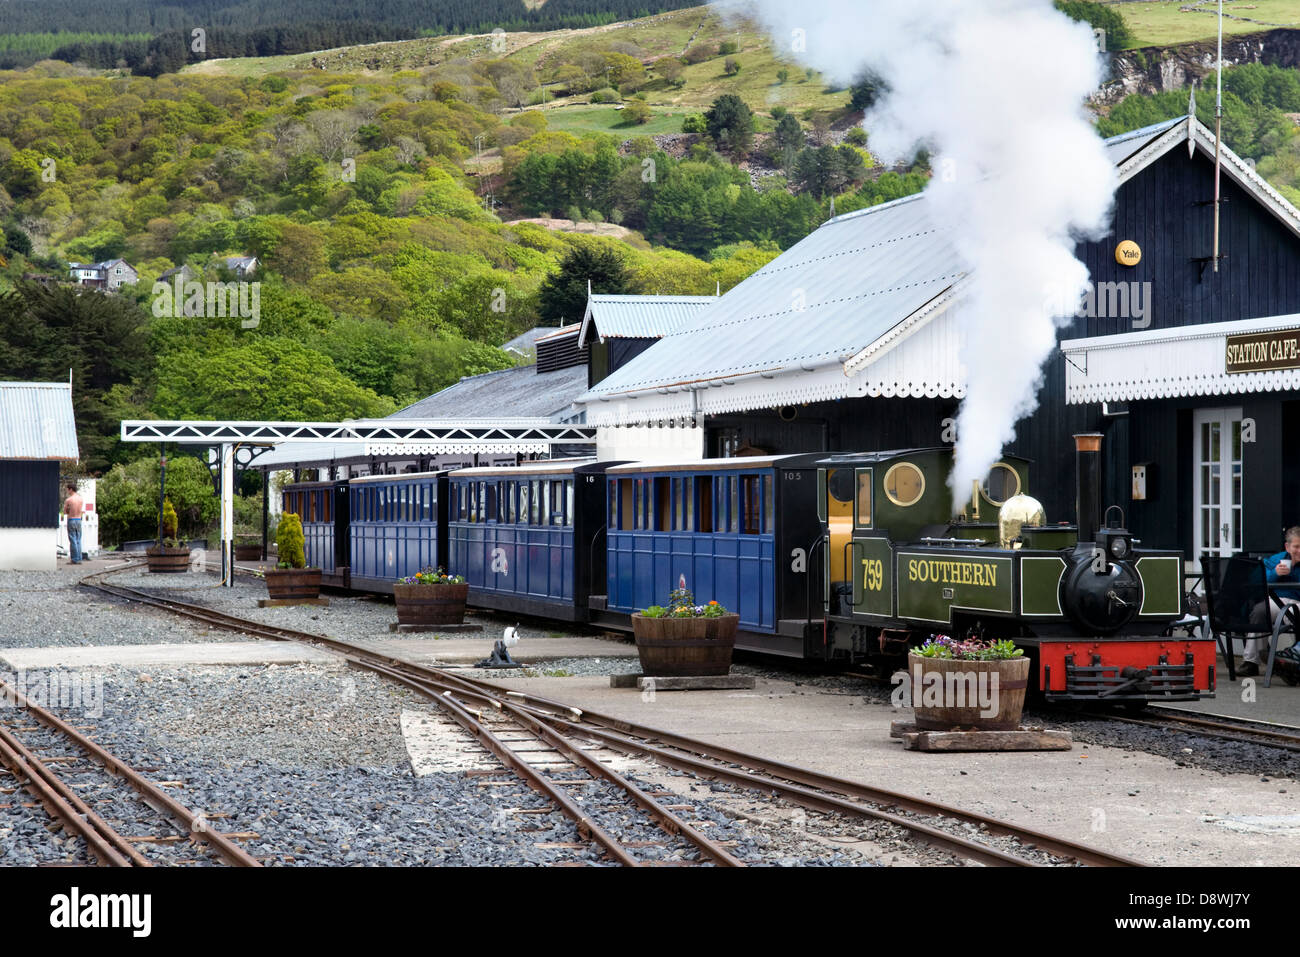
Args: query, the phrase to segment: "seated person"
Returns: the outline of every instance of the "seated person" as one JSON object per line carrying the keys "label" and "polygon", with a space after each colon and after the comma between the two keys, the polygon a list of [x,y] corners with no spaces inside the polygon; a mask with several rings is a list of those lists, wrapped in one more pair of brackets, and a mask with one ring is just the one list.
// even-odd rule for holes
{"label": "seated person", "polygon": [[[1295,582],[1296,587],[1279,589],[1273,593],[1277,600],[1269,603],[1269,626],[1276,623],[1278,615],[1283,613],[1285,607],[1300,602],[1300,526],[1294,526],[1286,530],[1284,538],[1284,550],[1264,560],[1267,580],[1270,584]],[[1244,676],[1251,676],[1260,674],[1260,656],[1267,649],[1268,639],[1262,638],[1247,640],[1244,644],[1243,665],[1238,673]],[[1293,645],[1284,651],[1279,650],[1277,657],[1300,663],[1300,651]]]}

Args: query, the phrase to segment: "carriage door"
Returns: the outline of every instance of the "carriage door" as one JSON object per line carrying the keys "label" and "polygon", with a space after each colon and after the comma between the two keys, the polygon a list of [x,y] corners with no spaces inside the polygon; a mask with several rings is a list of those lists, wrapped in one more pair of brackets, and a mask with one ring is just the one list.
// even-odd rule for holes
{"label": "carriage door", "polygon": [[1229,556],[1242,550],[1242,409],[1229,409],[1199,409],[1194,412],[1194,542],[1196,555]]}

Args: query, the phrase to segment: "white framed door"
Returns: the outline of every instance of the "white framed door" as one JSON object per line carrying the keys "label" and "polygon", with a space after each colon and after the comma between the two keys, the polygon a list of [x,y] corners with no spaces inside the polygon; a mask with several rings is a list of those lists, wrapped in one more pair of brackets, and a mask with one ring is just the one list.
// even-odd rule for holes
{"label": "white framed door", "polygon": [[1194,411],[1194,535],[1195,555],[1228,556],[1242,551],[1242,411],[1239,407],[1218,409],[1199,409]]}

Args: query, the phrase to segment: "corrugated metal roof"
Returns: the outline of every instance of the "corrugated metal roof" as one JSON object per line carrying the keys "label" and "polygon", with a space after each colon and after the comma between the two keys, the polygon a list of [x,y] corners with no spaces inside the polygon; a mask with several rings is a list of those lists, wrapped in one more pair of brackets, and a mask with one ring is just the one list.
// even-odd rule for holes
{"label": "corrugated metal roof", "polygon": [[0,382],[0,459],[47,460],[77,461],[79,454],[70,383]]}
{"label": "corrugated metal roof", "polygon": [[[693,314],[688,321],[581,396],[579,402],[593,403],[616,396],[671,387],[759,373],[768,378],[833,366],[859,353],[947,291],[965,275],[966,267],[949,241],[930,218],[926,192],[865,209],[832,219],[722,296]],[[1106,140],[1108,154],[1118,164],[1178,124],[1185,116]],[[598,315],[599,333],[607,334]]]}
{"label": "corrugated metal roof", "polygon": [[579,341],[585,344],[597,337],[601,340],[612,338],[659,338],[681,328],[705,307],[717,301],[718,296],[631,295],[593,294],[589,296]]}
{"label": "corrugated metal roof", "polygon": [[553,327],[535,327],[502,344],[500,348],[507,351],[525,352],[534,348],[536,340],[557,330]]}
{"label": "corrugated metal roof", "polygon": [[571,405],[586,388],[587,369],[584,364],[539,375],[534,366],[517,367],[466,378],[443,390],[393,414],[390,418],[450,419],[543,418],[558,422],[566,420]]}
{"label": "corrugated metal roof", "polygon": [[899,322],[947,290],[964,275],[964,267],[952,246],[931,220],[923,193],[832,219],[699,312],[689,323],[669,334],[593,388],[583,399],[744,374],[816,367],[840,362],[862,350]]}
{"label": "corrugated metal roof", "polygon": [[1105,147],[1112,162],[1118,165],[1131,156],[1141,151],[1147,144],[1178,124],[1187,122],[1184,116],[1111,137],[1105,141]]}

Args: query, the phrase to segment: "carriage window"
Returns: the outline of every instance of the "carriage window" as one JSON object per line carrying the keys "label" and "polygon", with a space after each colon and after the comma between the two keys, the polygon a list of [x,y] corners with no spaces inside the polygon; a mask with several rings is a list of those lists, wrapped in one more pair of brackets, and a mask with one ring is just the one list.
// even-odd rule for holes
{"label": "carriage window", "polygon": [[873,488],[873,471],[869,469],[857,470],[856,525],[860,527],[872,527]]}
{"label": "carriage window", "polygon": [[499,509],[498,505],[499,487],[497,482],[488,482],[486,488],[486,504],[485,521],[494,522],[499,520]]}
{"label": "carriage window", "polygon": [[775,530],[775,510],[774,479],[773,475],[769,474],[764,477],[764,532],[773,534]]}
{"label": "carriage window", "polygon": [[688,481],[675,477],[672,481],[673,515],[672,530],[677,531],[684,530],[683,520],[684,512],[684,493]]}
{"label": "carriage window", "polygon": [[755,475],[744,475],[739,477],[740,494],[742,510],[742,519],[739,530],[745,534],[758,534],[762,531],[761,524],[761,503],[760,499],[761,485],[761,476]]}
{"label": "carriage window", "polygon": [[737,476],[728,476],[726,480],[728,487],[730,505],[728,515],[728,531],[734,533],[739,532],[739,482]]}
{"label": "carriage window", "polygon": [[1005,463],[1000,462],[993,465],[981,486],[981,494],[991,505],[1000,506],[1010,498],[1020,493],[1021,485],[1019,476],[1013,468]]}
{"label": "carriage window", "polygon": [[634,528],[637,530],[644,530],[645,526],[644,514],[645,506],[645,479],[634,479]]}
{"label": "carriage window", "polygon": [[458,487],[458,496],[459,516],[461,521],[468,521],[468,494],[470,486],[467,484],[463,484]]}
{"label": "carriage window", "polygon": [[572,527],[575,523],[574,506],[574,480],[566,480],[565,485],[565,524]]}
{"label": "carriage window", "polygon": [[565,506],[565,489],[570,485],[568,480],[556,480],[551,483],[551,493],[550,524],[564,527],[566,523]]}
{"label": "carriage window", "polygon": [[619,483],[619,528],[624,531],[634,529],[634,479],[621,479]]}
{"label": "carriage window", "polygon": [[671,530],[671,479],[664,477],[653,478],[654,498],[654,513],[652,526],[654,530],[662,532]]}
{"label": "carriage window", "polygon": [[552,482],[549,480],[543,480],[538,484],[540,485],[539,508],[539,516],[540,524],[547,525],[551,524],[551,488]]}
{"label": "carriage window", "polygon": [[884,480],[885,492],[890,501],[897,505],[906,507],[915,504],[923,495],[925,488],[925,478],[918,466],[904,462],[893,465],[886,473]]}
{"label": "carriage window", "polygon": [[322,509],[321,520],[326,523],[332,522],[332,501],[334,492],[332,488],[325,490],[322,494]]}
{"label": "carriage window", "polygon": [[542,482],[535,480],[529,484],[531,489],[529,520],[530,524],[535,525],[542,524],[540,515],[541,499],[541,490]]}
{"label": "carriage window", "polygon": [[711,533],[713,529],[713,478],[708,476],[699,476],[694,478],[695,489],[698,500],[698,532]]}
{"label": "carriage window", "polygon": [[607,531],[613,530],[619,527],[618,520],[618,481],[612,479],[607,482],[608,509],[609,509],[607,525]]}

